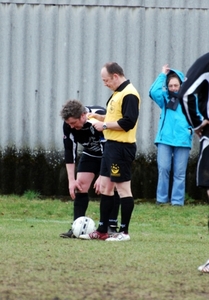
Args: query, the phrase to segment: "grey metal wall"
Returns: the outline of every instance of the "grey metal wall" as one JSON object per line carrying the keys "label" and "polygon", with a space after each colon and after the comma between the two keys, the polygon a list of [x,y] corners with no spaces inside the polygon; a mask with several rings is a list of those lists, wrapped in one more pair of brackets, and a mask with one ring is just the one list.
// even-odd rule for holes
{"label": "grey metal wall", "polygon": [[[0,1],[0,148],[14,145],[18,148],[28,147],[33,150],[39,148],[47,150],[59,150],[63,148],[62,141],[62,121],[59,115],[62,106],[68,98],[77,98],[85,104],[95,104],[104,105],[112,92],[102,85],[100,70],[104,63],[108,61],[117,61],[123,68],[126,75],[138,89],[142,98],[137,140],[139,153],[146,153],[156,151],[153,143],[156,132],[159,115],[159,110],[148,96],[148,91],[151,84],[160,71],[163,64],[168,63],[172,67],[186,72],[192,63],[201,55],[208,52],[209,40],[209,1],[155,0],[87,0],[35,1]],[[198,150],[198,142],[195,137],[193,151]]]}

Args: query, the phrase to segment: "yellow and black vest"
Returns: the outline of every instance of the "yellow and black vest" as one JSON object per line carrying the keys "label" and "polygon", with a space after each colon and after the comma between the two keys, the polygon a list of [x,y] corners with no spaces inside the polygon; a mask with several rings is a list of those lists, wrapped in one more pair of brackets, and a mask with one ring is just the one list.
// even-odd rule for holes
{"label": "yellow and black vest", "polygon": [[[112,96],[108,103],[107,107],[107,111],[104,122],[108,123],[109,122],[114,122],[122,118],[123,117],[122,113],[122,109],[123,99],[126,95],[131,94],[135,95],[139,100],[139,109],[140,107],[140,98],[139,94],[135,88],[130,82],[122,91],[115,91]],[[108,129],[103,131],[105,139],[110,140],[127,143],[135,143],[136,141],[136,133],[137,125],[138,121],[137,121],[133,129],[129,130],[129,131]],[[128,105],[131,105],[131,101],[130,104]]]}

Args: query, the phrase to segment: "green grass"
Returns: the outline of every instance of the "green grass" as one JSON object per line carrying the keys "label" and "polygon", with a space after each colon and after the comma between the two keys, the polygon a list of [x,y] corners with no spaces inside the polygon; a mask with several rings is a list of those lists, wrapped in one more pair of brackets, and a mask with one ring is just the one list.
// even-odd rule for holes
{"label": "green grass", "polygon": [[24,197],[29,200],[32,200],[40,198],[40,196],[41,196],[39,192],[36,192],[32,190],[26,190],[24,193],[23,197]]}
{"label": "green grass", "polygon": [[[30,200],[26,197],[6,196],[0,198],[0,300],[22,299],[39,300],[43,299],[58,300],[101,300],[139,300],[170,300],[190,300],[209,299],[209,274],[202,274],[197,271],[197,267],[209,258],[208,205],[200,205],[188,204],[183,207],[159,206],[148,203],[136,204],[130,226],[131,241],[114,243],[102,241],[85,241],[77,239],[61,239],[58,234],[69,229],[73,213],[73,203],[56,200],[42,200],[38,199]],[[90,201],[87,215],[93,219],[98,225],[99,211],[99,203]]]}

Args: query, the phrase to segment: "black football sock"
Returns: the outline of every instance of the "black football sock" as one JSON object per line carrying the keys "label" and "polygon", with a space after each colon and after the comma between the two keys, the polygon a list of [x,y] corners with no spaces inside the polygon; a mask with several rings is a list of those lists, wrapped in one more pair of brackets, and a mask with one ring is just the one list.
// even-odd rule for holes
{"label": "black football sock", "polygon": [[119,232],[123,232],[122,231],[127,234],[128,232],[129,225],[132,213],[134,206],[134,201],[133,197],[125,197],[120,199],[121,201],[121,225],[119,231]]}
{"label": "black football sock", "polygon": [[74,219],[75,221],[78,217],[85,216],[86,211],[88,206],[89,200],[88,193],[76,193],[76,197],[74,201]]}
{"label": "black football sock", "polygon": [[101,194],[100,209],[100,220],[99,225],[97,229],[99,232],[103,233],[107,233],[108,223],[109,217],[113,207],[114,203],[114,194],[113,196],[109,196]]}
{"label": "black football sock", "polygon": [[115,191],[114,194],[114,202],[113,209],[111,211],[109,219],[109,223],[108,225],[113,227],[117,227],[118,221],[118,216],[120,204],[120,198],[117,191]]}

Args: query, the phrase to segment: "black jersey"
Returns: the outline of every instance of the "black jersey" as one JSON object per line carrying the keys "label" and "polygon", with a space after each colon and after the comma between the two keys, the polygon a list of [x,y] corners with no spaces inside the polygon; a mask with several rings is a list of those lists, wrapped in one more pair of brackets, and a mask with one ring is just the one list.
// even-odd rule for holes
{"label": "black jersey", "polygon": [[[64,135],[63,139],[65,152],[65,163],[75,163],[77,159],[77,149],[79,144],[83,146],[83,153],[90,156],[100,158],[102,157],[103,151],[104,138],[103,133],[96,130],[91,123],[87,120],[82,129],[78,130],[72,128],[64,121],[63,127],[63,131]],[[98,106],[86,106],[87,112],[92,112],[104,115],[106,112],[105,108]]]}
{"label": "black jersey", "polygon": [[183,110],[183,111],[192,127],[196,129],[201,125],[204,119],[209,119],[209,100],[208,96],[209,92],[209,53],[207,53],[197,59],[192,65],[187,72],[186,77],[186,81],[182,85],[180,89],[178,94]]}

